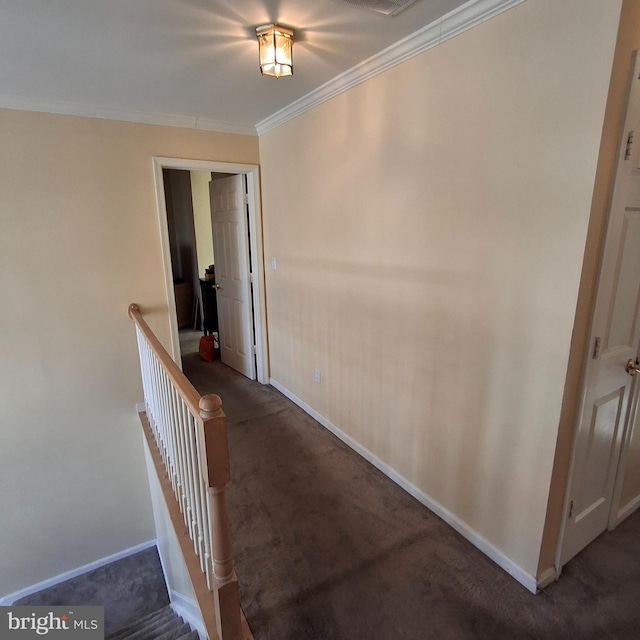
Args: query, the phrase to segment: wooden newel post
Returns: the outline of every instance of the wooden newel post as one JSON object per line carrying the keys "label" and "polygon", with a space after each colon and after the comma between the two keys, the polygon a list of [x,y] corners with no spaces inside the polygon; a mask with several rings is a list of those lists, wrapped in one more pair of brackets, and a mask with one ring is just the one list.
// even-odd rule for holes
{"label": "wooden newel post", "polygon": [[201,451],[206,459],[202,461],[204,479],[208,486],[207,490],[210,521],[213,568],[218,607],[216,618],[220,640],[242,640],[240,605],[238,583],[234,568],[230,531],[225,496],[225,490],[230,478],[226,418],[221,407],[221,399],[215,394],[202,396],[199,403],[200,415],[202,419],[202,441],[204,445]]}

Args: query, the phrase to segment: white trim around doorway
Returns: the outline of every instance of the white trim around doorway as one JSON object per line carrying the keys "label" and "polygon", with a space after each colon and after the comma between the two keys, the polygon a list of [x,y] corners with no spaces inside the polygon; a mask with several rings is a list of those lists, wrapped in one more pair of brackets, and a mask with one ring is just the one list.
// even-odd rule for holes
{"label": "white trim around doorway", "polygon": [[259,383],[269,384],[269,369],[267,341],[264,254],[262,240],[262,215],[260,203],[260,184],[259,167],[255,165],[217,162],[161,157],[154,157],[153,162],[159,227],[166,295],[170,326],[171,354],[174,360],[180,366],[180,350],[170,253],[166,205],[164,188],[163,169],[173,169],[247,175],[251,272],[253,275],[253,297],[252,301],[256,346],[256,375]]}

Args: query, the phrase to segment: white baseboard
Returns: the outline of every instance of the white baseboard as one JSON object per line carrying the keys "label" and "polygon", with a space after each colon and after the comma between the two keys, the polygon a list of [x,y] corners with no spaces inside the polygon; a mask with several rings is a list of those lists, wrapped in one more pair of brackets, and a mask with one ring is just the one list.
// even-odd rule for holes
{"label": "white baseboard", "polygon": [[136,411],[138,414],[146,412],[146,406],[144,402],[140,403],[137,403],[136,406]]}
{"label": "white baseboard", "polygon": [[176,591],[169,591],[169,595],[171,603],[171,608],[182,618],[191,625],[192,629],[196,630],[201,640],[207,640],[207,635],[206,630],[199,607],[196,601]]}
{"label": "white baseboard", "polygon": [[411,495],[437,515],[533,594],[537,594],[538,586],[536,578],[523,569],[479,533],[437,501],[420,490],[374,454],[342,431],[272,377],[270,384],[297,405],[351,448],[372,464]]}
{"label": "white baseboard", "polygon": [[83,574],[132,555],[156,545],[156,540],[153,539],[103,558],[35,584],[0,598],[0,606],[7,606],[12,605],[15,601],[61,583],[65,581],[79,576]]}

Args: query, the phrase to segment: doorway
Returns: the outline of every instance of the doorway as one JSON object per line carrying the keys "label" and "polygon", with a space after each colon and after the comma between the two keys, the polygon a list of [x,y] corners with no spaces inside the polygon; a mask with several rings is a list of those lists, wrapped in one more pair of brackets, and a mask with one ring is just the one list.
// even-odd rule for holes
{"label": "doorway", "polygon": [[[246,213],[244,229],[234,237],[227,238],[227,245],[233,247],[242,244],[246,248],[247,270],[242,276],[248,297],[247,311],[252,328],[250,347],[255,364],[253,378],[264,384],[268,383],[269,377],[266,319],[266,308],[264,288],[264,266],[262,240],[262,224],[259,194],[259,173],[258,166],[156,157],[153,161],[166,293],[170,324],[171,353],[174,360],[180,365],[179,311],[174,284],[175,275],[172,266],[172,251],[181,262],[183,280],[190,280],[191,289],[198,297],[200,276],[204,279],[205,274],[200,274],[195,248],[195,236],[193,242],[194,251],[181,251],[172,240],[169,231],[168,209],[165,195],[167,170],[180,170],[188,172],[207,172],[218,177],[239,176],[244,186],[243,209]],[[195,310],[202,315],[202,300],[198,298]]]}
{"label": "doorway", "polygon": [[636,470],[640,462],[640,434],[638,430],[640,351],[640,143],[634,143],[635,132],[640,131],[640,56],[636,55],[628,96],[627,112],[619,146],[618,159],[591,329],[579,418],[574,441],[568,491],[566,496],[563,528],[556,561],[558,570],[607,529],[612,529],[640,506],[640,476]]}

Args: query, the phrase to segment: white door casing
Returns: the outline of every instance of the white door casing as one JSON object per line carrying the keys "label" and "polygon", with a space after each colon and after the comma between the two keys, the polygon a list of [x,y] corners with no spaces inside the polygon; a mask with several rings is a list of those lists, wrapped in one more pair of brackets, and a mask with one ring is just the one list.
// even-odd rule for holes
{"label": "white door casing", "polygon": [[231,175],[225,178],[212,180],[209,184],[215,261],[215,278],[217,294],[220,352],[222,362],[236,370],[252,380],[256,378],[256,368],[253,347],[253,323],[247,217],[244,200],[243,175]]}
{"label": "white door casing", "polygon": [[586,366],[580,410],[573,451],[564,527],[559,558],[560,568],[608,527],[615,526],[620,491],[613,489],[620,485],[619,468],[621,446],[627,435],[637,403],[630,402],[635,380],[626,370],[627,362],[638,357],[640,338],[640,56],[636,54],[610,209],[590,336],[590,352]]}
{"label": "white door casing", "polygon": [[248,195],[248,209],[252,271],[254,275],[252,287],[256,347],[257,379],[261,384],[268,384],[270,380],[266,312],[266,294],[264,284],[264,252],[262,242],[262,218],[260,194],[260,174],[258,165],[208,161],[180,158],[154,157],[152,160],[155,185],[159,236],[164,276],[165,293],[168,315],[168,327],[170,343],[167,347],[177,365],[181,368],[181,358],[171,262],[163,173],[163,169],[175,169],[246,175]]}

